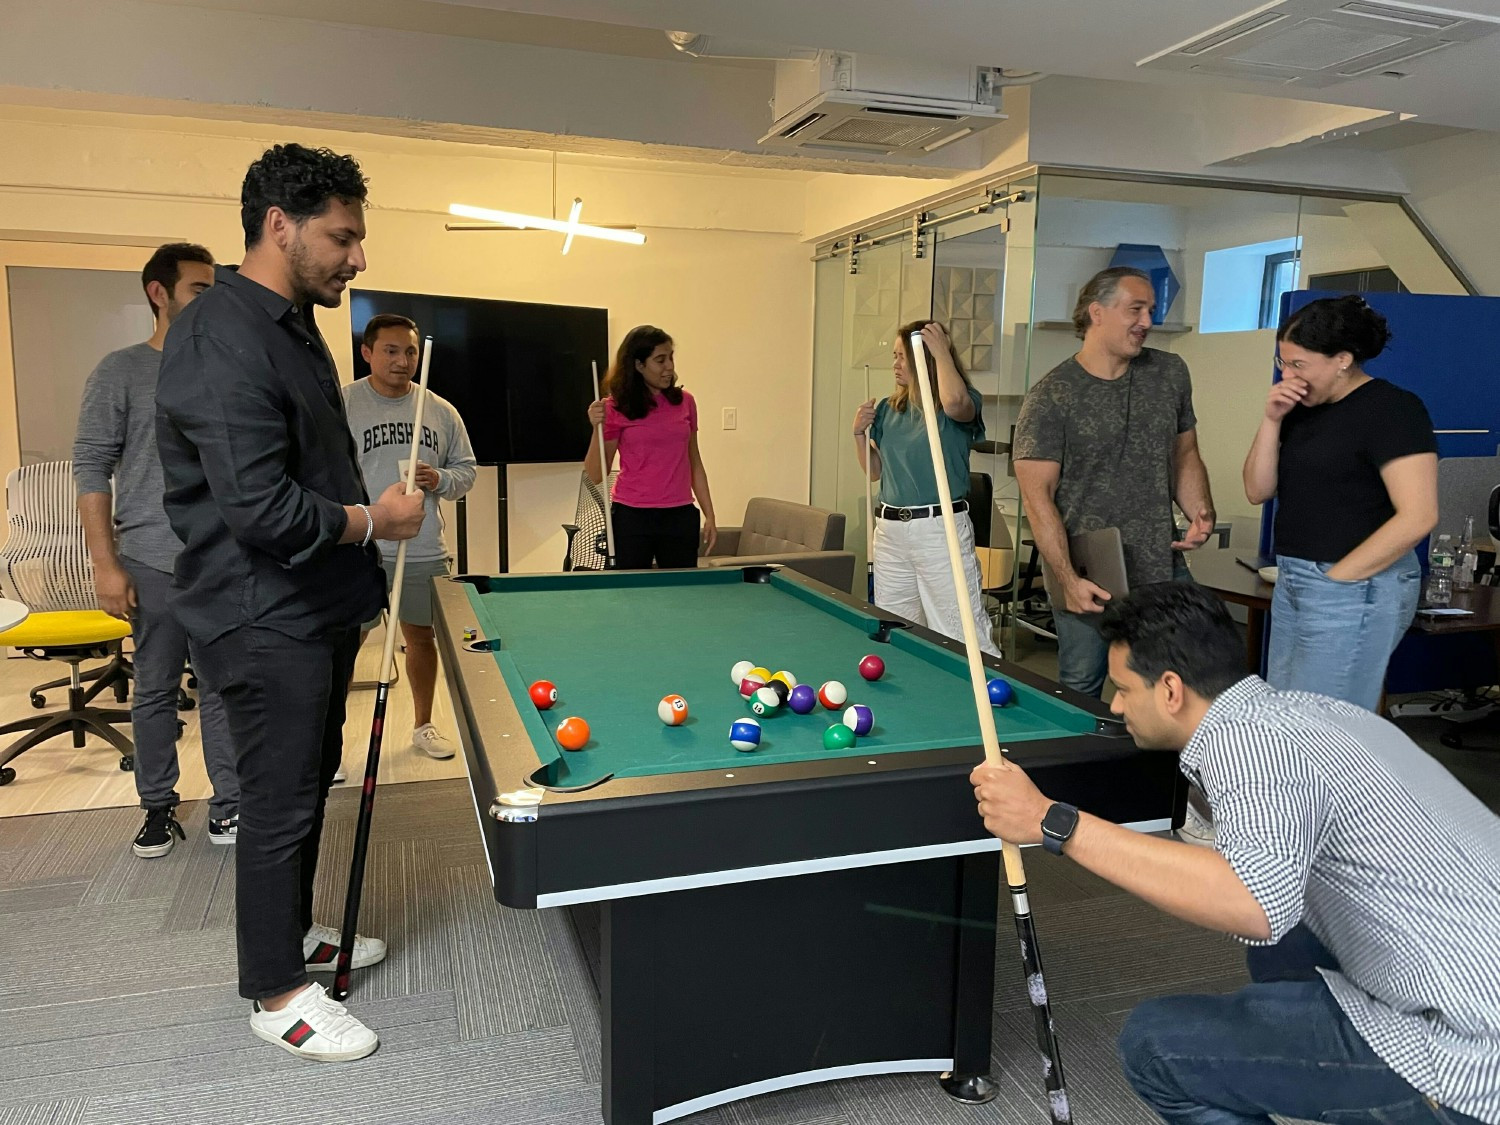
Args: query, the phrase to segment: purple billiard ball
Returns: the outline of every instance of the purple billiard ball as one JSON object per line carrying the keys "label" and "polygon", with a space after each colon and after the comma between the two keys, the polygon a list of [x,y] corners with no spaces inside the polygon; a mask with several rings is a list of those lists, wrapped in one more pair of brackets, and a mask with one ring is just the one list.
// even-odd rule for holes
{"label": "purple billiard ball", "polygon": [[866,737],[873,728],[873,713],[868,706],[861,704],[855,704],[847,708],[842,717],[842,723],[853,731],[859,737]]}
{"label": "purple billiard ball", "polygon": [[817,705],[817,696],[815,691],[810,685],[800,684],[791,690],[787,703],[790,710],[797,714],[810,714]]}

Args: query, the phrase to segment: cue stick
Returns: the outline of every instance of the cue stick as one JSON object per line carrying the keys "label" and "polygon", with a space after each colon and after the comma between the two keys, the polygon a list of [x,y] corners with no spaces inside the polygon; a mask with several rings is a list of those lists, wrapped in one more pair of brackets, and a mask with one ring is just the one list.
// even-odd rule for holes
{"label": "cue stick", "polygon": [[[401,540],[398,545],[384,644],[379,673],[348,886],[334,984],[329,994],[338,1001],[348,997],[354,945],[371,824],[386,712],[393,667],[408,540]],[[417,383],[412,444],[406,478],[406,496],[417,492],[415,480],[420,449],[427,383],[433,345],[431,336],[424,339],[420,379]]]}
{"label": "cue stick", "polygon": [[[611,569],[615,559],[614,540],[612,520],[610,491],[608,483],[608,464],[601,422],[596,425],[601,473],[601,485],[606,536],[606,557],[604,569]],[[591,361],[594,395],[597,402],[601,397],[596,361]]]}
{"label": "cue stick", "polygon": [[[972,603],[962,562],[952,498],[942,452],[924,342],[920,332],[912,332],[910,341],[928,441],[939,496],[948,555],[962,627],[971,683],[987,764],[1014,769],[1002,756],[981,659]],[[1017,844],[1002,840],[1002,852],[1017,931],[1021,941],[1024,971],[1036,1024],[1037,1042],[1043,1057],[1044,1080],[1051,1120],[1058,1125],[1071,1121],[1058,1043],[1043,976],[1041,959],[1029,905],[1023,861]]]}
{"label": "cue stick", "polygon": [[[874,524],[872,490],[872,468],[871,451],[874,447],[867,428],[865,435],[867,440],[865,464],[865,503],[867,550],[867,599],[873,603],[874,551]],[[870,398],[869,364],[864,364],[864,401],[868,402]]]}

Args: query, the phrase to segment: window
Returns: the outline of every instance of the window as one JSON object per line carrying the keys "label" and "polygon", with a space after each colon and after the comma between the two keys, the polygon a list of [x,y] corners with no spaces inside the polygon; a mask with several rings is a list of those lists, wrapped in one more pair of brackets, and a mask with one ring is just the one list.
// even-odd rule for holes
{"label": "window", "polygon": [[1201,312],[1198,330],[1201,334],[1256,331],[1275,325],[1281,292],[1296,288],[1302,246],[1300,238],[1293,237],[1225,247],[1205,252],[1203,260]]}
{"label": "window", "polygon": [[1290,250],[1265,255],[1260,304],[1259,327],[1263,329],[1277,327],[1282,294],[1296,289],[1299,266],[1299,250]]}

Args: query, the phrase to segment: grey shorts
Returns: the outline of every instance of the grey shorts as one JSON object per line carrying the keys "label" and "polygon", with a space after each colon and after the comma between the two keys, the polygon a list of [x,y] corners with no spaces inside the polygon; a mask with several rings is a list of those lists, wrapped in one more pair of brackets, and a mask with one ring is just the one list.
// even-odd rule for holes
{"label": "grey shorts", "polygon": [[[432,579],[447,576],[451,571],[447,560],[415,562],[408,560],[405,568],[399,613],[401,622],[412,626],[429,627],[433,626]],[[382,560],[388,594],[391,590],[395,569],[395,560]],[[380,624],[381,618],[377,617],[361,626],[366,632]]]}

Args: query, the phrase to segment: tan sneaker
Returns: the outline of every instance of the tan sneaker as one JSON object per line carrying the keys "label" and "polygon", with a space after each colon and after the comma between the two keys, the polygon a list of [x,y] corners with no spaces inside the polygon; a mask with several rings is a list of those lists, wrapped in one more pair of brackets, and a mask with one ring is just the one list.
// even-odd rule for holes
{"label": "tan sneaker", "polygon": [[443,760],[452,758],[456,752],[457,747],[430,722],[414,730],[412,736],[412,746],[433,758]]}

